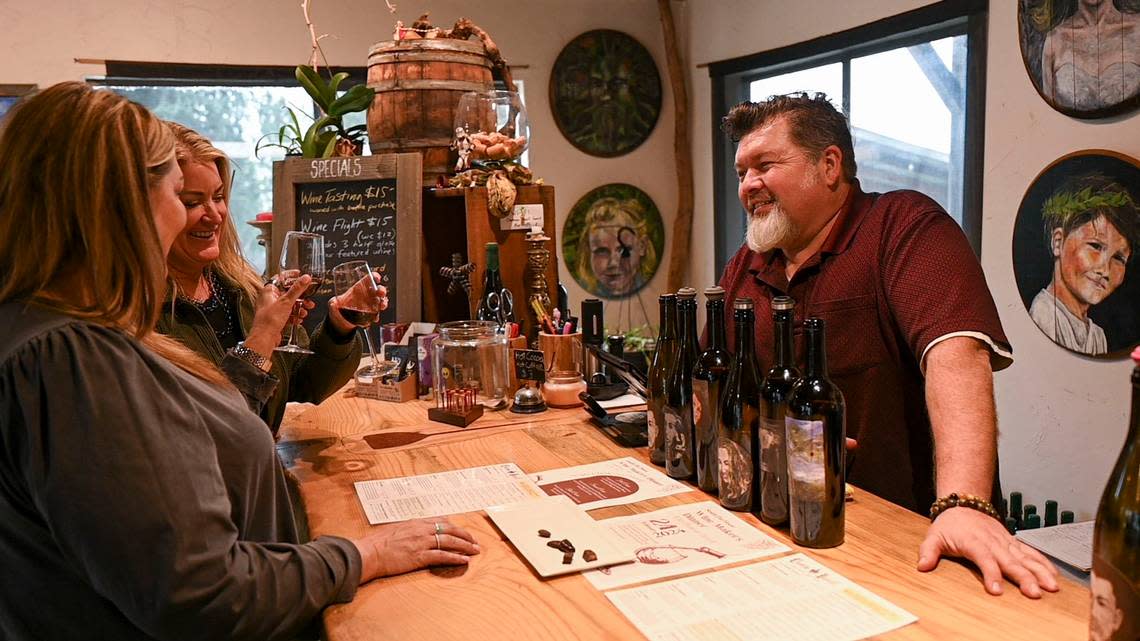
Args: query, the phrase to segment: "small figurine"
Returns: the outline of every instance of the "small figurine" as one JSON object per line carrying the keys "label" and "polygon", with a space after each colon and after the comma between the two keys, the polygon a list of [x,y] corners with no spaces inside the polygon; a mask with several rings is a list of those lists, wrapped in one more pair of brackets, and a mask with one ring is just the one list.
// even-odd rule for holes
{"label": "small figurine", "polygon": [[468,302],[468,309],[470,314],[472,285],[470,279],[470,274],[476,269],[473,263],[464,263],[461,253],[453,253],[451,257],[452,267],[441,267],[439,270],[440,275],[450,279],[447,289],[447,293],[451,295],[456,295],[461,290],[464,292]]}
{"label": "small figurine", "polygon": [[458,152],[458,159],[455,168],[456,173],[461,172],[470,168],[470,157],[472,148],[472,144],[469,136],[463,127],[456,127],[455,132],[455,137],[452,146]]}

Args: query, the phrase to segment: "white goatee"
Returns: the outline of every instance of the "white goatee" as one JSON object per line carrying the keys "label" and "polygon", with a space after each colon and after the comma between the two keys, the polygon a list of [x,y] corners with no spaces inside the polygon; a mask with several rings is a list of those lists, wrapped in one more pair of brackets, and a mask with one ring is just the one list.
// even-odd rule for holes
{"label": "white goatee", "polygon": [[764,253],[778,246],[784,241],[792,237],[795,231],[795,226],[778,204],[773,204],[771,209],[766,216],[750,215],[746,232],[746,243],[751,250],[757,253]]}

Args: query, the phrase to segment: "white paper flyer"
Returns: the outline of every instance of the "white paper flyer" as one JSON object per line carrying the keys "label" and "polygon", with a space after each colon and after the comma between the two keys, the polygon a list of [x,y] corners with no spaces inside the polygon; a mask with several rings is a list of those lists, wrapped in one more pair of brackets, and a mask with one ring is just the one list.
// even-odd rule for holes
{"label": "white paper flyer", "polygon": [[602,590],[694,572],[741,561],[756,559],[790,551],[788,547],[711,501],[676,506],[646,513],[607,519],[600,522],[637,558],[634,563],[585,572],[584,576],[596,587]]}
{"label": "white paper flyer", "polygon": [[378,524],[481,510],[488,506],[520,502],[544,496],[542,492],[516,464],[508,463],[439,473],[389,479],[355,482],[354,486],[370,524]]}
{"label": "white paper flyer", "polygon": [[773,560],[640,587],[607,592],[606,596],[651,641],[732,641],[750,639],[797,641],[852,641],[882,634],[915,621],[916,617],[800,553]]}
{"label": "white paper flyer", "polygon": [[695,490],[691,487],[669,477],[659,470],[632,457],[616,459],[566,468],[553,469],[530,476],[547,495],[563,494],[587,510],[626,504]]}

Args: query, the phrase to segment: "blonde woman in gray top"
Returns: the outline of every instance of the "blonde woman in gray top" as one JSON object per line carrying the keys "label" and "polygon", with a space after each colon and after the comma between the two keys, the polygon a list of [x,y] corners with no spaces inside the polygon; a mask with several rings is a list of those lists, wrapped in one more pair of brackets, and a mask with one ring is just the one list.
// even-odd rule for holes
{"label": "blonde woman in gray top", "polygon": [[[0,475],[0,638],[13,641],[53,639],[289,639],[305,628],[326,605],[351,600],[360,582],[440,564],[463,565],[479,550],[470,534],[442,519],[377,526],[355,540],[327,536],[303,543],[296,528],[284,473],[268,429],[213,364],[153,330],[166,289],[164,258],[187,219],[179,194],[182,179],[170,130],[143,107],[78,81],[50,87],[15,108],[0,135],[0,285]],[[282,298],[296,299],[308,284],[304,278]]]}

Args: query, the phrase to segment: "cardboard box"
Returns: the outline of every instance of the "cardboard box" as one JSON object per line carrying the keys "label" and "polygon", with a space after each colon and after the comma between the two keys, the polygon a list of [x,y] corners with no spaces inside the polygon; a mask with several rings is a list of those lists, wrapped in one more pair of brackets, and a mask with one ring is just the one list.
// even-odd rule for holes
{"label": "cardboard box", "polygon": [[385,383],[379,378],[375,378],[368,382],[357,379],[355,383],[356,395],[361,398],[367,398],[391,402],[405,402],[416,398],[417,380],[416,374],[408,375],[403,381]]}

